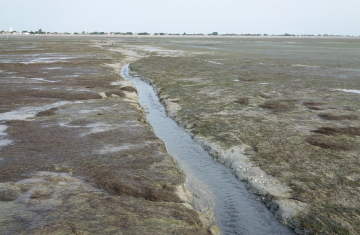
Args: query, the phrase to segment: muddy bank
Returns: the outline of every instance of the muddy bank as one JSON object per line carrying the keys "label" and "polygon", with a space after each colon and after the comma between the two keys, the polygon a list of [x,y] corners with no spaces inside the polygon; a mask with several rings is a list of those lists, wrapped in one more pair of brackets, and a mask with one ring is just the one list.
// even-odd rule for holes
{"label": "muddy bank", "polygon": [[211,232],[202,225],[198,213],[187,203],[191,203],[191,196],[183,186],[185,178],[177,163],[166,152],[163,142],[156,137],[146,120],[145,115],[138,102],[136,89],[129,83],[120,78],[117,70],[126,57],[119,53],[111,53],[97,47],[90,41],[62,37],[32,38],[22,37],[0,42],[0,96],[2,103],[0,111],[0,208],[2,212],[0,219],[0,234],[48,234],[52,233],[103,234],[207,234]]}

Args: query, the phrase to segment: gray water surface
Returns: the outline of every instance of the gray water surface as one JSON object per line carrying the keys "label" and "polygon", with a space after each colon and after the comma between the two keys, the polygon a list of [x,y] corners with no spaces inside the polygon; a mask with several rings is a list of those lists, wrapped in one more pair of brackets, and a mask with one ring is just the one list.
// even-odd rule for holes
{"label": "gray water surface", "polygon": [[248,192],[244,183],[235,178],[235,177],[228,168],[214,160],[199,144],[195,143],[188,133],[183,130],[170,118],[166,116],[164,108],[150,85],[138,78],[134,78],[129,75],[129,64],[122,67],[121,75],[134,84],[139,92],[139,99],[140,103],[147,113],[147,119],[152,126],[157,136],[164,141],[168,153],[176,159],[186,175],[187,181],[187,186],[194,195],[198,202],[196,210],[204,210],[208,207],[213,207],[218,225],[224,234],[242,234],[246,235],[251,234],[257,235],[282,234],[293,234],[292,230],[280,223],[269,211],[264,204],[256,200],[254,196]]}

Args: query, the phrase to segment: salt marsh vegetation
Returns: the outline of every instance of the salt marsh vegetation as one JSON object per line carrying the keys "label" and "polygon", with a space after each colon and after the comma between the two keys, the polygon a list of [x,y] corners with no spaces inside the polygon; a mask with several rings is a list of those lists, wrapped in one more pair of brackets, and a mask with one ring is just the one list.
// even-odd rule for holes
{"label": "salt marsh vegetation", "polygon": [[[223,149],[230,149],[236,146],[246,146],[245,154],[251,159],[251,163],[291,188],[290,195],[286,195],[287,199],[307,204],[303,210],[295,215],[299,223],[296,227],[298,232],[356,234],[360,232],[359,221],[360,207],[359,198],[360,166],[360,141],[359,136],[360,96],[356,91],[360,90],[360,75],[358,71],[360,48],[360,41],[356,39],[305,39],[295,38],[289,39],[213,38],[211,39],[179,39],[169,42],[150,39],[141,39],[127,44],[142,44],[173,51],[183,51],[177,56],[164,56],[164,52],[160,54],[142,52],[145,57],[131,64],[132,71],[139,76],[145,77],[155,85],[161,99],[168,105],[173,100],[180,109],[171,116],[195,136],[217,144]],[[263,196],[272,198],[271,194]]]}

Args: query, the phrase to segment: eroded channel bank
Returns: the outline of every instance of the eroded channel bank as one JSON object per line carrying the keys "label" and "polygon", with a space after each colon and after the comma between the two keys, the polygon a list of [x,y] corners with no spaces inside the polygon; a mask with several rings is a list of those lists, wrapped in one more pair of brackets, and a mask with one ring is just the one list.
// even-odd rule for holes
{"label": "eroded channel bank", "polygon": [[[132,82],[136,87],[139,92],[139,101],[147,113],[147,118],[154,129],[157,136],[165,142],[168,153],[178,161],[186,173],[187,177],[187,186],[193,193],[195,197],[195,208],[206,216],[208,211],[215,209],[215,213],[218,224],[224,234],[292,234],[293,232],[287,227],[281,224],[261,202],[257,201],[255,196],[247,191],[246,185],[235,178],[230,169],[214,160],[204,148],[199,143],[199,141],[195,142],[191,136],[176,124],[171,118],[167,117],[164,107],[159,101],[151,85],[141,79],[133,77],[129,75],[129,65],[124,65],[122,69],[121,75]],[[241,154],[237,148],[228,153],[219,156],[228,157],[228,155],[233,158]],[[276,208],[272,208],[285,223],[289,221],[280,217],[286,214],[281,212]],[[275,184],[278,183],[273,179],[260,177],[263,180],[268,180]],[[247,174],[251,175],[255,172],[243,169]],[[272,190],[281,190],[280,186]],[[215,146],[209,151],[217,150]],[[244,168],[250,168],[248,163]],[[258,180],[253,179],[254,183]],[[245,163],[243,161],[238,164]]]}

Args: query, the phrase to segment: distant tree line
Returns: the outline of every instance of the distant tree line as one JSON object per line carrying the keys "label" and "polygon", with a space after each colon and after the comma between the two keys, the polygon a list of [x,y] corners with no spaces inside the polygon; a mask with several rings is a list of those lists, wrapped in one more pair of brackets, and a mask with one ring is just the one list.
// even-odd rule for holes
{"label": "distant tree line", "polygon": [[123,32],[116,32],[113,34],[118,35],[133,35],[133,33],[131,32],[121,33]]}
{"label": "distant tree line", "polygon": [[184,31],[183,35],[196,36],[202,36],[206,34],[200,33],[189,34],[185,32]]}
{"label": "distant tree line", "polygon": [[95,32],[88,33],[91,35],[105,35],[105,32],[99,32],[95,31]]}
{"label": "distant tree line", "polygon": [[[88,32],[82,31],[81,33],[77,32],[72,33],[66,32],[47,32],[43,31],[40,27],[40,29],[36,31],[35,32],[31,30],[31,31],[24,30],[20,33],[25,34],[39,35],[46,34],[63,34],[68,35],[72,34],[77,35],[83,34],[81,35],[133,35],[137,33],[130,32],[100,32],[96,31],[92,32]],[[341,37],[346,36],[344,35],[322,34],[303,34],[299,35],[287,33],[283,34],[251,34],[253,33],[239,34],[232,33],[220,34],[216,31],[208,34],[206,35],[213,36],[267,36],[279,36],[288,37],[303,36],[307,37],[316,36],[320,37],[322,36],[326,37],[327,36],[334,36]],[[167,33],[162,32],[158,33],[154,33],[154,35],[173,35],[177,36],[181,35],[196,36],[203,36],[206,34],[201,33],[197,33],[189,34],[185,32],[183,34],[177,33]],[[14,33],[18,33],[17,31],[7,32],[9,31],[0,30],[0,34]],[[136,34],[139,35],[152,35],[151,33],[145,32],[141,32]],[[350,35],[346,35],[348,37],[352,37]]]}

